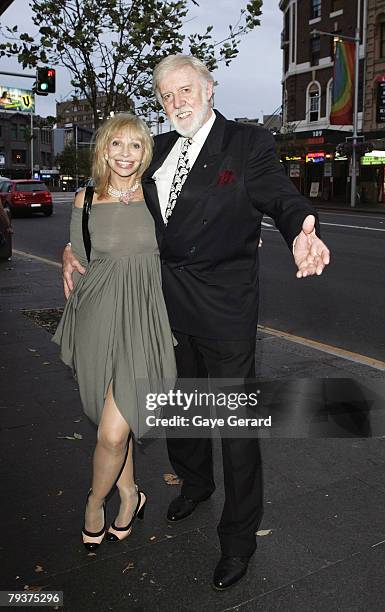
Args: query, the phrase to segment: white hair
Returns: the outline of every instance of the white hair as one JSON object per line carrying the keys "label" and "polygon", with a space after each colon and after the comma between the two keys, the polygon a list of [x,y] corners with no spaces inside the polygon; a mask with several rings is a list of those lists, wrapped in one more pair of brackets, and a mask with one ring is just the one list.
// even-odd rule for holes
{"label": "white hair", "polygon": [[182,67],[189,66],[195,70],[201,78],[203,83],[211,82],[214,83],[214,79],[207,67],[203,62],[194,56],[181,54],[177,54],[173,55],[170,55],[164,58],[158,63],[153,72],[153,92],[160,104],[162,100],[159,89],[160,82],[168,72]]}

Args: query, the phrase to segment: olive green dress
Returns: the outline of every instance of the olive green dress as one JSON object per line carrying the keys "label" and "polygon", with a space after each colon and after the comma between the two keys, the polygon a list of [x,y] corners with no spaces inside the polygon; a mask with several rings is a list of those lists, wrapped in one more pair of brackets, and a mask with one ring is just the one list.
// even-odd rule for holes
{"label": "olive green dress", "polygon": [[89,225],[92,247],[89,265],[86,258],[82,237],[82,209],[73,206],[70,231],[73,252],[87,270],[84,276],[76,273],[74,278],[75,286],[67,302],[53,341],[60,345],[62,360],[73,369],[77,379],[84,411],[93,422],[99,424],[108,387],[112,381],[113,394],[117,407],[138,439],[147,432],[146,417],[153,413],[146,409],[145,395],[149,392],[167,392],[172,389],[176,378],[174,344],[162,291],[159,253],[156,241],[154,222],[143,200],[126,205],[121,202],[93,204],[90,215]]}

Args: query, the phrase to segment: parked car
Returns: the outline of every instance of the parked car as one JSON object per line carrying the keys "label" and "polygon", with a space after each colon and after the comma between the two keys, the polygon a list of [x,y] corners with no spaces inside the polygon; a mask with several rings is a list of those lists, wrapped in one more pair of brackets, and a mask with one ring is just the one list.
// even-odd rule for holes
{"label": "parked car", "polygon": [[41,212],[46,216],[52,215],[53,209],[52,196],[45,183],[39,180],[21,179],[16,180],[8,180],[0,182],[0,199],[3,206],[9,206],[12,216],[19,212]]}

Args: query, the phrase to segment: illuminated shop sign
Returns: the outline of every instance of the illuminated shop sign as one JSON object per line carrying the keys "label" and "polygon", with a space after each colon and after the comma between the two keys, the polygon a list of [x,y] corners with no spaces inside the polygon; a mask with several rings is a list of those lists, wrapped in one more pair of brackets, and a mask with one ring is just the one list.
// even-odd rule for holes
{"label": "illuminated shop sign", "polygon": [[306,162],[309,163],[316,163],[323,162],[325,158],[325,153],[324,151],[321,151],[317,152],[310,152],[306,154]]}

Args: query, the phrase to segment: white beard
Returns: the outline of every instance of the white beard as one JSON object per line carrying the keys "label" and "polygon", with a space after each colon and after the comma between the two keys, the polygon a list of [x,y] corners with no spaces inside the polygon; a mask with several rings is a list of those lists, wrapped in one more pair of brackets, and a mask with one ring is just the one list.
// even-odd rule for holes
{"label": "white beard", "polygon": [[177,112],[178,114],[190,110],[193,112],[193,118],[188,127],[184,127],[183,125],[179,125],[180,122],[176,114],[172,117],[170,117],[170,122],[172,126],[181,136],[186,137],[193,137],[202,126],[207,115],[211,106],[210,102],[204,99],[202,94],[202,105],[199,111],[188,108],[180,109]]}

